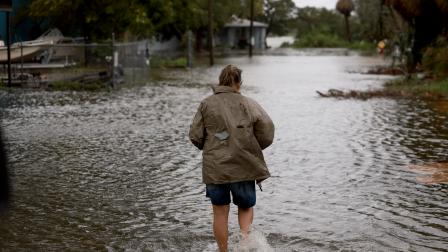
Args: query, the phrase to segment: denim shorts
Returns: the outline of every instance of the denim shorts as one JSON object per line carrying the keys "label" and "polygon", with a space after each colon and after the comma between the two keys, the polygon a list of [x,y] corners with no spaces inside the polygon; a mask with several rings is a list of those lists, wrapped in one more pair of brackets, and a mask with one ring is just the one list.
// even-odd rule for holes
{"label": "denim shorts", "polygon": [[230,194],[232,194],[233,203],[239,207],[244,208],[249,208],[254,206],[256,202],[255,181],[242,181],[244,182],[239,182],[224,184],[206,184],[206,197],[210,198],[213,205],[226,205],[230,204],[231,200]]}

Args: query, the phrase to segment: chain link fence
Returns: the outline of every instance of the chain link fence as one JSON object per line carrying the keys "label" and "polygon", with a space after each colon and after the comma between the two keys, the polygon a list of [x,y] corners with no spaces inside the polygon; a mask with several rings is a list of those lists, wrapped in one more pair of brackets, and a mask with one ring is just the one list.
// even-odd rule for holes
{"label": "chain link fence", "polygon": [[[101,82],[113,85],[123,82],[130,83],[143,82],[149,77],[150,67],[150,47],[148,39],[139,41],[120,43],[73,43],[71,40],[70,43],[44,44],[25,44],[17,43],[11,46],[12,76],[12,85],[38,86],[47,85],[56,82],[77,82],[86,84],[96,82]],[[2,82],[5,83],[7,79],[7,65],[5,61],[1,61],[2,66],[0,70]]]}

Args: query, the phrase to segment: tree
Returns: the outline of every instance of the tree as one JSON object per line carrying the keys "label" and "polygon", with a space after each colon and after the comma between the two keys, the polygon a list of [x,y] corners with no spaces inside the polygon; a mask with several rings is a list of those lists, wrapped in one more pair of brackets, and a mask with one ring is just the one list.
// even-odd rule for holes
{"label": "tree", "polygon": [[[168,39],[174,36],[181,38],[189,29],[195,34],[196,40],[196,50],[200,51],[202,47],[203,38],[207,37],[208,31],[208,0],[151,0],[147,1],[141,0],[146,9],[147,15],[154,27],[155,35],[163,39]],[[233,14],[242,17],[248,17],[249,0],[213,0],[213,22],[214,32],[223,27],[230,19]],[[255,12],[260,13],[260,0],[255,0]]]}
{"label": "tree", "polygon": [[350,27],[349,18],[351,14],[351,13],[354,9],[355,8],[353,3],[352,0],[339,0],[337,3],[336,8],[340,13],[344,15],[345,20],[346,32],[348,41],[350,42],[352,41]]}
{"label": "tree", "polygon": [[360,24],[362,24],[360,27],[360,36],[364,39],[370,41],[378,41],[386,38],[391,39],[396,34],[402,32],[397,26],[394,22],[393,16],[383,4],[384,0],[354,0],[355,6],[356,16],[359,20]]}
{"label": "tree", "polygon": [[346,35],[343,31],[344,28],[341,23],[339,14],[332,10],[330,10],[323,8],[306,7],[302,8],[298,8],[296,20],[294,25],[297,30],[297,37],[299,37],[303,34],[318,33],[322,33],[330,35],[334,35],[338,37],[343,37]]}
{"label": "tree", "polygon": [[265,21],[268,25],[266,32],[266,37],[272,33],[278,35],[286,35],[289,31],[289,24],[291,20],[295,18],[296,12],[296,8],[295,3],[291,0],[266,0],[264,4],[264,14],[262,17],[262,21]]}
{"label": "tree", "polygon": [[112,32],[115,32],[118,36],[122,36],[125,31],[129,30],[136,34],[144,36],[152,32],[151,25],[146,15],[144,7],[136,0],[125,1],[103,0],[95,0],[87,1],[77,0],[71,1],[49,0],[36,0],[31,2],[28,11],[30,16],[40,21],[44,20],[51,27],[58,27],[63,33],[73,35],[81,34],[89,39],[96,40],[110,37]]}
{"label": "tree", "polygon": [[430,45],[444,30],[448,29],[448,1],[444,0],[385,0],[384,4],[391,7],[400,14],[400,15],[414,31],[413,33],[412,60],[411,65],[414,66],[422,61],[422,55],[423,49]]}
{"label": "tree", "polygon": [[[197,49],[202,48],[202,39],[206,37],[208,20],[207,11],[207,0],[130,0],[126,1],[106,0],[92,0],[88,1],[80,0],[65,1],[59,0],[33,0],[25,10],[25,17],[29,16],[47,28],[56,27],[68,36],[77,36],[81,35],[92,41],[108,39],[114,31],[118,40],[127,37],[138,38],[155,36],[162,39],[169,39],[174,36],[180,39],[189,29],[196,34]],[[249,9],[250,0],[214,0],[213,9],[213,23],[214,31],[218,30],[228,22],[233,14],[245,18],[249,17]],[[261,16],[263,12],[263,0],[255,0],[255,16]]]}

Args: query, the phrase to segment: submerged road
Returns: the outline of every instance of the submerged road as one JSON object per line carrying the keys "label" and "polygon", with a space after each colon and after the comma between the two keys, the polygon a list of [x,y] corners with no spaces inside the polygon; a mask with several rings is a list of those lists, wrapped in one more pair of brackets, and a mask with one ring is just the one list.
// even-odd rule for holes
{"label": "submerged road", "polygon": [[[276,137],[273,145],[264,152],[272,177],[266,181],[258,197],[253,228],[263,236],[274,250],[287,251],[445,251],[448,247],[448,184],[421,184],[409,165],[448,160],[448,114],[423,101],[379,99],[365,101],[326,99],[317,97],[315,90],[342,89],[363,89],[379,87],[388,77],[355,73],[381,63],[381,59],[356,56],[295,55],[291,56],[257,56],[252,59],[241,57],[219,59],[215,68],[199,67],[192,70],[166,70],[161,72],[162,79],[149,81],[147,85],[120,89],[112,92],[44,92],[0,91],[1,116],[9,152],[13,186],[13,201],[10,210],[0,218],[0,251],[87,251],[98,250],[121,251],[207,251],[215,249],[211,226],[211,205],[205,197],[205,187],[201,183],[201,154],[187,141],[189,125],[200,101],[211,93],[210,85],[217,83],[219,71],[226,64],[235,64],[243,69],[243,93],[259,101],[271,116],[276,126]],[[237,234],[237,220],[234,213],[230,219],[231,242],[235,242]]]}

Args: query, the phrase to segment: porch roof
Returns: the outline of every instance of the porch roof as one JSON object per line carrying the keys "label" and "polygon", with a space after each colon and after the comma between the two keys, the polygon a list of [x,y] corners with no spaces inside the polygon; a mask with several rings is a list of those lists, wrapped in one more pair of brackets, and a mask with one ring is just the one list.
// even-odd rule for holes
{"label": "porch roof", "polygon": [[[225,28],[236,27],[236,28],[241,27],[250,27],[250,20],[246,19],[241,19],[236,17],[232,17],[232,20],[224,25]],[[254,27],[262,27],[267,28],[268,26],[267,24],[260,22],[254,21],[253,24]]]}

